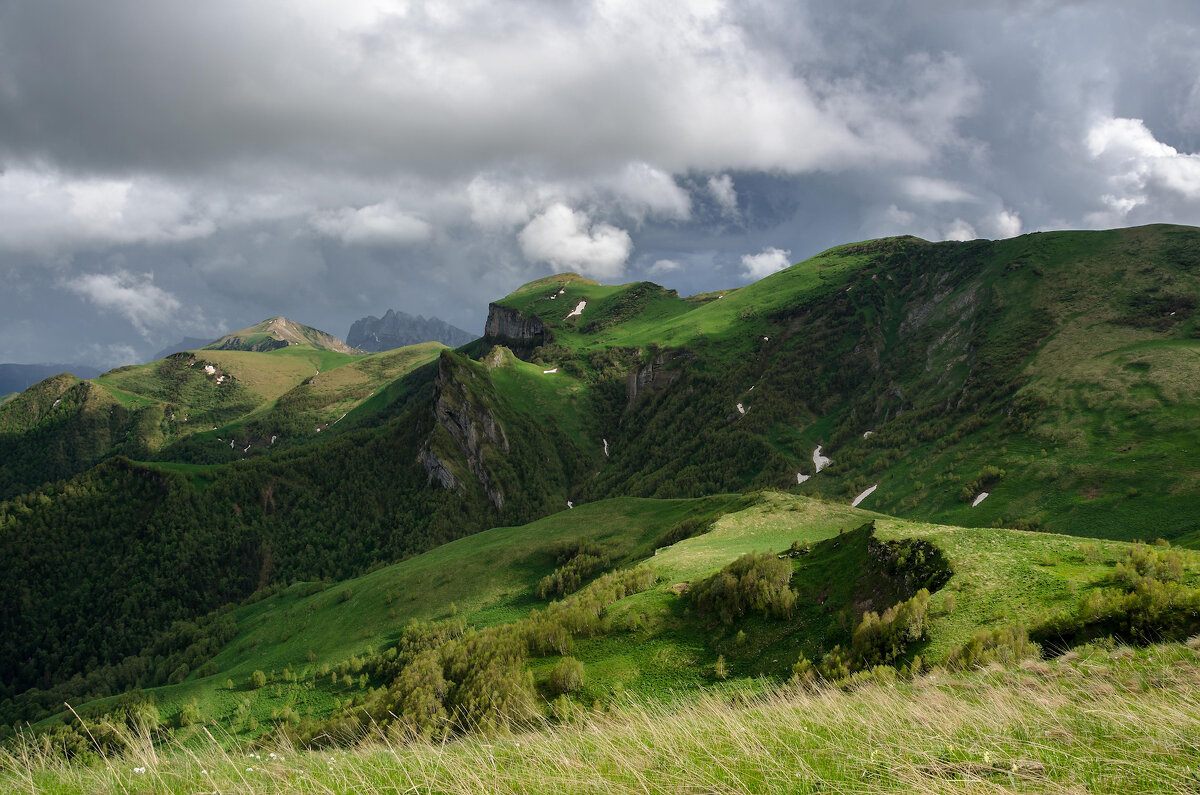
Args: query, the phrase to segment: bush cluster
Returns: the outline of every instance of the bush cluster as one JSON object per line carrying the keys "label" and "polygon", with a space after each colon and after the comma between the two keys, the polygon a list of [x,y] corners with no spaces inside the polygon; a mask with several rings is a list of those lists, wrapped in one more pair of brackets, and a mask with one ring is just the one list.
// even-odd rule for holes
{"label": "bush cluster", "polygon": [[[867,611],[854,631],[851,647],[845,648],[839,644],[829,651],[815,664],[802,654],[793,667],[793,684],[810,685],[819,680],[852,686],[860,681],[877,680],[880,676],[895,679],[894,663],[905,654],[910,643],[927,639],[929,626],[928,617],[930,593],[922,588],[911,599],[895,604],[881,615]],[[904,671],[920,670],[922,664],[918,656]]]}
{"label": "bush cluster", "polygon": [[1008,665],[1027,658],[1039,656],[1040,652],[1038,645],[1030,641],[1027,629],[1019,623],[990,630],[980,630],[963,646],[950,654],[945,663],[946,668],[958,671],[976,668],[981,668],[994,663]]}
{"label": "bush cluster", "polygon": [[[380,729],[399,739],[417,738],[438,739],[470,731],[493,732],[505,727],[522,725],[540,716],[539,701],[533,677],[524,665],[530,656],[569,653],[575,636],[594,636],[607,630],[605,610],[613,602],[649,587],[655,580],[652,572],[644,567],[607,573],[575,594],[540,610],[536,609],[523,621],[479,631],[467,630],[461,620],[435,623],[413,623],[406,627],[396,645],[361,663],[365,677],[383,683],[327,720],[280,724],[278,730],[294,742],[310,746],[338,742],[352,742]],[[546,686],[552,696],[576,691],[584,682],[582,663],[565,656],[552,670]]]}
{"label": "bush cluster", "polygon": [[537,597],[544,600],[572,593],[580,589],[587,580],[611,565],[611,556],[597,544],[590,541],[583,540],[558,545],[555,551],[555,556],[558,567],[550,574],[541,579],[536,588]]}
{"label": "bush cluster", "polygon": [[1111,637],[1132,643],[1146,643],[1164,640],[1181,640],[1200,631],[1200,589],[1190,587],[1180,582],[1183,572],[1182,558],[1178,551],[1165,547],[1157,548],[1135,543],[1116,565],[1114,576],[1117,587],[1095,589],[1083,596],[1074,608],[1052,617],[1035,629],[1034,636],[1044,644],[1065,648],[1096,638]]}
{"label": "bush cluster", "polygon": [[729,564],[720,571],[692,586],[689,593],[692,603],[702,615],[716,614],[723,623],[729,624],[752,610],[774,617],[787,617],[791,615],[797,596],[789,587],[793,569],[789,560],[781,559],[770,553],[748,553]]}

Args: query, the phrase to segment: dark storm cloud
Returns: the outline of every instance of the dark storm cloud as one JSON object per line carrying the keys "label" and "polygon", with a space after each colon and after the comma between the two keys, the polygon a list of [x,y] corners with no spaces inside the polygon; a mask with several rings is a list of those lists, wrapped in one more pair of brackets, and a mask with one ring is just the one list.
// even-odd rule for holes
{"label": "dark storm cloud", "polygon": [[176,2],[0,2],[0,268],[10,289],[0,296],[0,360],[74,359],[81,339],[110,361],[147,352],[184,334],[214,334],[281,313],[343,335],[352,319],[395,307],[479,328],[488,300],[551,270],[574,269],[610,280],[650,277],[685,291],[720,288],[844,241],[905,232],[929,238],[1002,237],[1042,228],[1114,226],[1152,221],[1197,222],[1200,195],[1200,56],[1195,44],[1200,13],[1193,2],[834,2],[516,2]]}

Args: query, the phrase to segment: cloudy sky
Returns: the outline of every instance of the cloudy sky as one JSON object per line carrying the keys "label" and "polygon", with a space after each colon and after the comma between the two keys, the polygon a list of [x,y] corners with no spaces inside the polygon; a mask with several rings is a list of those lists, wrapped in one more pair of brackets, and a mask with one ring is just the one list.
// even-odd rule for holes
{"label": "cloudy sky", "polygon": [[280,314],[343,336],[354,319],[394,308],[481,331],[488,301],[551,271],[574,270],[610,283],[651,279],[686,294],[745,283],[839,243],[905,232],[929,239],[1001,238],[1043,229],[1112,227],[1152,222],[1200,223],[1200,5],[1193,0],[991,0],[807,0],[429,2],[397,0],[0,0],[0,362],[77,361],[109,366],[139,360],[182,336],[214,336]]}

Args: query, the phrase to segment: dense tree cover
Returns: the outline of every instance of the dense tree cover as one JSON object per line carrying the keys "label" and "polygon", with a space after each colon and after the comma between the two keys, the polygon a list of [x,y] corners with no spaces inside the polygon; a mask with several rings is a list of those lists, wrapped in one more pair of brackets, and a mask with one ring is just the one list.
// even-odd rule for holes
{"label": "dense tree cover", "polygon": [[77,704],[126,692],[181,681],[194,671],[201,677],[216,673],[215,666],[208,662],[227,643],[236,635],[237,627],[229,604],[221,609],[193,621],[174,621],[167,630],[156,633],[138,653],[128,656],[116,663],[90,667],[66,680],[51,684],[47,689],[35,687],[11,698],[0,700],[0,712],[6,724],[35,721],[46,715],[61,711],[64,703]]}
{"label": "dense tree cover", "polygon": [[0,616],[5,630],[0,637],[0,698],[13,697],[33,687],[48,691],[78,675],[139,656],[156,633],[273,584],[297,580],[344,579],[365,571],[371,564],[394,561],[495,523],[495,512],[484,502],[430,487],[415,454],[427,422],[396,423],[383,433],[356,433],[314,448],[240,463],[226,470],[202,492],[191,487],[183,476],[112,459],[74,480],[0,504]]}

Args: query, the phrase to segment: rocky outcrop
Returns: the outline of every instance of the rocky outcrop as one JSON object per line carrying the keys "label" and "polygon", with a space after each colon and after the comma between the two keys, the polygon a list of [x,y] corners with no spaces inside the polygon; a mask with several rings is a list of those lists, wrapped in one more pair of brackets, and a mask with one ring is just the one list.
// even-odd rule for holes
{"label": "rocky outcrop", "polygon": [[548,338],[548,332],[541,320],[535,317],[526,317],[517,310],[492,303],[489,307],[489,313],[484,332],[484,336],[490,340],[503,342],[524,347],[533,347],[544,344]]}
{"label": "rocky outcrop", "polygon": [[285,340],[272,338],[260,339],[253,341],[249,341],[239,336],[231,335],[220,340],[215,349],[222,350],[260,352],[266,352],[287,347],[290,343]]}
{"label": "rocky outcrop", "polygon": [[469,386],[457,377],[457,368],[451,356],[443,355],[435,385],[434,414],[437,425],[420,452],[418,459],[428,473],[428,482],[438,481],[444,488],[462,491],[465,487],[446,460],[457,452],[463,456],[469,471],[481,485],[489,500],[498,510],[504,507],[504,495],[496,483],[486,464],[486,452],[509,454],[509,443],[503,428],[482,401],[472,395]]}
{"label": "rocky outcrop", "polygon": [[427,443],[419,453],[418,459],[427,472],[428,476],[427,483],[431,484],[436,479],[444,489],[458,491],[462,489],[462,485],[446,463],[440,459]]}
{"label": "rocky outcrop", "polygon": [[663,369],[669,364],[693,358],[693,354],[685,353],[677,353],[670,355],[661,352],[649,362],[628,375],[626,379],[626,385],[627,405],[632,405],[638,396],[646,392],[659,390],[667,387],[681,376],[681,371],[677,369]]}

